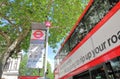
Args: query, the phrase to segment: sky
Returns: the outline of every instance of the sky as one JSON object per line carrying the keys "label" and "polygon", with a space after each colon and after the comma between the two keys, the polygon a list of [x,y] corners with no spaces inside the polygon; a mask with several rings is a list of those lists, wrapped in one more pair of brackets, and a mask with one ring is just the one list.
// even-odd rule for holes
{"label": "sky", "polygon": [[51,65],[52,71],[54,70],[54,58],[56,54],[56,53],[53,52],[53,49],[48,46],[48,60]]}

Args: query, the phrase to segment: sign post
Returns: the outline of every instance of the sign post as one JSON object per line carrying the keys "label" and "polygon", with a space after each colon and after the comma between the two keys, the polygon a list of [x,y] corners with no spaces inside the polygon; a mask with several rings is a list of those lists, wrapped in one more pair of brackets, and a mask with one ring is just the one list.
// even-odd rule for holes
{"label": "sign post", "polygon": [[[52,24],[48,21],[47,20],[44,24],[40,23],[37,23],[33,22],[32,25],[32,32],[30,44],[29,53],[29,58],[27,64],[28,67],[31,68],[39,68],[39,69],[43,67],[44,66],[44,78],[46,79],[47,67],[47,63],[48,49],[48,42],[49,28],[51,25]],[[37,62],[41,62],[42,63],[37,63]],[[42,61],[44,61],[44,65],[43,63]],[[42,57],[45,56],[45,58]],[[45,40],[45,44],[44,42]]]}
{"label": "sign post", "polygon": [[27,64],[27,67],[30,68],[43,68],[43,59],[44,53],[45,47],[44,49],[45,35],[45,31],[43,30],[32,30],[31,38],[30,43],[29,52],[28,50],[29,54],[28,52],[29,56]]}
{"label": "sign post", "polygon": [[39,23],[33,22],[32,25],[32,31],[31,35],[30,46],[28,52],[28,58],[27,67],[30,68],[38,68],[40,73],[40,69],[43,68],[44,64],[43,65],[44,57],[43,59],[45,52],[45,42],[46,32],[46,28],[45,24],[41,23]]}
{"label": "sign post", "polygon": [[48,38],[49,32],[49,28],[51,25],[52,24],[48,21],[46,21],[45,24],[47,28],[46,41],[46,46],[45,55],[45,59],[44,72],[44,78],[46,79],[47,67],[47,63],[48,51]]}

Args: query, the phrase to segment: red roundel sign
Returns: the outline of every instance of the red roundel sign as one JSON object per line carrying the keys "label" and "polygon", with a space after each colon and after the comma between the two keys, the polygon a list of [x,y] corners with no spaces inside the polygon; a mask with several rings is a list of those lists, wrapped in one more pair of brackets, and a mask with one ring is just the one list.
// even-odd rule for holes
{"label": "red roundel sign", "polygon": [[36,30],[33,34],[33,35],[35,38],[39,38],[43,37],[44,33],[40,30]]}

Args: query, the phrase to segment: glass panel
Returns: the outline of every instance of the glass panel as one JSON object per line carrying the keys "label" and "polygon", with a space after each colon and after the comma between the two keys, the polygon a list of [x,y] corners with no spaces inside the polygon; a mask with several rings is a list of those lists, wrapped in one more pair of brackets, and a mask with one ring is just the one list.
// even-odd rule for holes
{"label": "glass panel", "polygon": [[90,76],[89,71],[86,71],[84,72],[74,76],[73,79],[90,79]]}
{"label": "glass panel", "polygon": [[107,1],[109,0],[95,0],[91,7],[89,9],[86,13],[84,17],[83,18],[85,22],[85,24],[87,27],[89,31],[103,18],[113,6],[110,5],[114,3],[115,4],[116,4],[118,0],[114,1],[115,0],[112,0],[112,2]]}
{"label": "glass panel", "polygon": [[63,59],[70,51],[69,39],[64,45],[60,53],[60,59]]}
{"label": "glass panel", "polygon": [[76,28],[70,38],[70,48],[71,50],[83,39],[86,35],[88,31],[87,30],[84,24],[82,23],[84,22],[80,22],[80,23]]}
{"label": "glass panel", "polygon": [[119,0],[118,0],[109,0],[109,2],[112,8],[118,1],[119,3]]}
{"label": "glass panel", "polygon": [[95,69],[91,71],[92,77],[92,79],[108,79],[106,77],[104,68],[101,66],[100,67]]}
{"label": "glass panel", "polygon": [[84,23],[82,22],[81,21],[77,28],[78,36],[80,42],[86,35],[87,33],[88,32],[86,27]]}
{"label": "glass panel", "polygon": [[107,62],[105,65],[107,66],[105,67],[108,75],[107,75],[109,79],[115,79],[115,76],[112,68],[110,62]]}
{"label": "glass panel", "polygon": [[62,50],[62,52],[68,54],[69,52],[69,39],[65,44]]}
{"label": "glass panel", "polygon": [[116,79],[120,79],[120,57],[115,59],[114,59],[110,61],[111,64],[114,72],[115,74]]}
{"label": "glass panel", "polygon": [[70,38],[70,50],[72,50],[78,43],[78,35],[77,28],[73,33],[71,37]]}
{"label": "glass panel", "polygon": [[94,2],[92,6],[90,8],[85,15],[83,19],[84,19],[85,23],[85,24],[87,27],[89,31],[98,23],[100,19],[98,15],[98,13],[96,9],[97,9],[96,4],[96,2]]}
{"label": "glass panel", "polygon": [[111,7],[108,1],[109,0],[100,0],[97,2],[96,9],[97,11],[100,19],[102,19],[107,13],[110,9]]}

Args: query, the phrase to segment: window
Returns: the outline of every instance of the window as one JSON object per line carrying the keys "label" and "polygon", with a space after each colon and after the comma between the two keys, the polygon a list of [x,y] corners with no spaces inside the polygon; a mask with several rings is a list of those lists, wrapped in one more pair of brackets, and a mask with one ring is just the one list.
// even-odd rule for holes
{"label": "window", "polygon": [[120,57],[117,58],[110,61],[112,67],[115,74],[116,79],[120,79]]}
{"label": "window", "polygon": [[110,62],[106,62],[108,63],[105,63],[105,68],[107,73],[106,73],[108,77],[108,79],[115,79],[115,77],[112,66],[111,66]]}
{"label": "window", "polygon": [[60,59],[63,59],[70,51],[69,39],[64,45],[60,53]]}
{"label": "window", "polygon": [[118,2],[120,1],[118,0],[109,0],[109,2],[112,8],[112,6],[113,6]]}
{"label": "window", "polygon": [[17,64],[18,61],[15,61],[14,65],[13,63],[14,67],[13,65],[15,71],[16,69],[17,71],[17,66],[18,62]]}
{"label": "window", "polygon": [[88,32],[86,27],[83,21],[81,21],[76,29],[77,29],[78,33],[79,41],[80,41],[86,36],[87,32]]}
{"label": "window", "polygon": [[8,60],[5,65],[4,70],[5,71],[9,70],[10,64],[10,62]]}
{"label": "window", "polygon": [[77,30],[75,30],[70,38],[70,50],[72,50],[78,43],[78,35]]}
{"label": "window", "polygon": [[89,71],[86,71],[82,73],[74,76],[73,79],[90,79],[90,76]]}
{"label": "window", "polygon": [[102,19],[108,12],[111,8],[111,5],[109,1],[107,0],[95,0],[91,7],[89,9],[86,13],[84,17],[83,18],[85,22],[85,24],[87,27],[88,31],[89,31]]}
{"label": "window", "polygon": [[91,71],[92,77],[92,79],[107,79],[105,72],[105,68],[104,70],[103,66],[100,66],[96,68]]}

